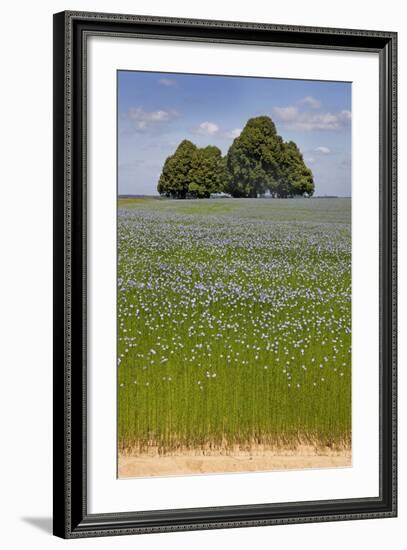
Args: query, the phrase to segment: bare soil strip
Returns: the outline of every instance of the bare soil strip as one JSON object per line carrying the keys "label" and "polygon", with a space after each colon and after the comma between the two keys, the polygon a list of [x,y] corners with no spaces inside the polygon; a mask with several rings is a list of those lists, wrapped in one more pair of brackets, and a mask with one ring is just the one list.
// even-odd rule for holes
{"label": "bare soil strip", "polygon": [[243,451],[228,453],[213,452],[205,453],[183,452],[179,454],[167,455],[150,454],[146,453],[137,455],[125,454],[119,455],[118,468],[118,475],[119,479],[142,477],[178,475],[210,474],[214,473],[253,472],[296,469],[296,470],[330,468],[351,467],[352,463],[351,450],[333,451],[328,449],[318,450],[308,447],[302,447],[295,450],[262,450],[261,452]]}

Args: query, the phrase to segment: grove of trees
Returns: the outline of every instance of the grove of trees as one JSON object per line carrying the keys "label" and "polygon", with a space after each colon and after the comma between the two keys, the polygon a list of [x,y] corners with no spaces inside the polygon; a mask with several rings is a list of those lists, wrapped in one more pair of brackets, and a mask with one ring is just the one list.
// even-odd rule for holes
{"label": "grove of trees", "polygon": [[267,115],[249,119],[241,133],[233,142],[224,158],[219,148],[211,145],[203,148],[198,148],[191,141],[183,140],[178,146],[174,154],[168,157],[164,164],[157,188],[158,192],[162,195],[175,198],[185,198],[189,196],[199,198],[208,198],[211,194],[223,192],[235,197],[258,197],[268,192],[274,197],[282,198],[307,195],[311,196],[315,190],[312,171],[306,166],[302,155],[296,144],[292,141],[286,142],[278,135],[273,121]]}

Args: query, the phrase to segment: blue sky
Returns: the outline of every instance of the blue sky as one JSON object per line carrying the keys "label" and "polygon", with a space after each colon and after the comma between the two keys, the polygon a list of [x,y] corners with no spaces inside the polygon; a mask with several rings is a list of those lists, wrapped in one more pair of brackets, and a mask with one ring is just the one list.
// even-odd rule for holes
{"label": "blue sky", "polygon": [[316,195],[351,196],[351,83],[243,77],[216,76],[128,71],[118,71],[118,194],[157,194],[156,187],[165,158],[172,154],[182,139],[189,139],[198,146],[217,145],[225,155],[234,138],[238,136],[248,119],[254,116],[267,115],[271,117],[283,139],[295,141],[302,152],[306,163],[313,171]]}

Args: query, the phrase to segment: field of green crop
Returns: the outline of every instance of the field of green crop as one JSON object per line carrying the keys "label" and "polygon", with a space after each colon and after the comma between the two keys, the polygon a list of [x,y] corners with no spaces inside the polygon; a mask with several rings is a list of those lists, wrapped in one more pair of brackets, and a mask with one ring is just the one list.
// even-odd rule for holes
{"label": "field of green crop", "polygon": [[118,437],[120,450],[158,448],[161,454],[181,448],[248,448],[256,444],[294,446],[301,443],[341,448],[351,445],[351,199],[214,199],[202,200],[124,199],[119,201],[118,223]]}

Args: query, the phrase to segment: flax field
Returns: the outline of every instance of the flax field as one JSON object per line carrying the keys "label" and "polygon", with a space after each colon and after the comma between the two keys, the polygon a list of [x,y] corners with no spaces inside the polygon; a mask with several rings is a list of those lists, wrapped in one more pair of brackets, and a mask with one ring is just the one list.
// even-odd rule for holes
{"label": "flax field", "polygon": [[227,199],[181,200],[141,198],[118,200],[117,298],[118,442],[120,452],[133,449],[142,452],[153,447],[163,454],[182,449],[249,449],[259,445],[294,448],[301,444],[338,448],[350,447],[351,438],[351,199]]}

